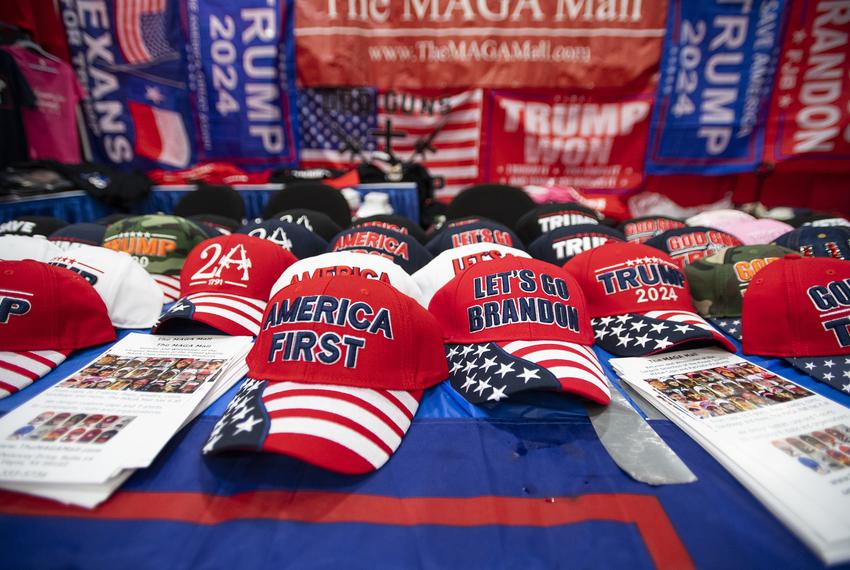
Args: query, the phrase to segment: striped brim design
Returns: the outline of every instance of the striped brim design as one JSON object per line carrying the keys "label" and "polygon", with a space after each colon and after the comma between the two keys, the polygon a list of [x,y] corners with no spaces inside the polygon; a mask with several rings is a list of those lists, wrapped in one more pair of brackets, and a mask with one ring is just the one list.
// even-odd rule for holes
{"label": "striped brim design", "polygon": [[248,379],[216,425],[204,452],[211,453],[241,449],[250,449],[287,455],[328,470],[348,474],[362,474],[374,471],[384,465],[398,448],[416,413],[422,393],[391,390],[380,390],[336,385],[289,382],[270,382]]}
{"label": "striped brim design", "polygon": [[175,301],[180,297],[180,279],[179,275],[166,275],[152,274],[153,279],[162,290],[164,295],[164,305]]}
{"label": "striped brim design", "polygon": [[162,327],[165,323],[174,319],[188,319],[203,323],[230,335],[244,335],[255,336],[259,333],[263,315],[267,301],[249,298],[231,294],[207,292],[200,292],[191,294],[181,298],[161,316],[158,322],[154,327],[153,332],[160,333]]}
{"label": "striped brim design", "polygon": [[0,351],[0,399],[17,392],[31,384],[48,373],[65,360],[70,351],[38,350],[40,351]]}

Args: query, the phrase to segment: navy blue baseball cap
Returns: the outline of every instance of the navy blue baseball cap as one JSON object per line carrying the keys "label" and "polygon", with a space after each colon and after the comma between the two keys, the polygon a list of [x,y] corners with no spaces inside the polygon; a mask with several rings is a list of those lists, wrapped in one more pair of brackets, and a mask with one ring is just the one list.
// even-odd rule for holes
{"label": "navy blue baseball cap", "polygon": [[600,224],[592,223],[561,227],[544,234],[531,243],[528,250],[534,258],[561,266],[574,256],[604,244],[609,241],[626,242],[625,234],[617,230]]}
{"label": "navy blue baseball cap", "polygon": [[332,240],[329,251],[348,251],[379,255],[392,261],[401,267],[409,274],[414,273],[429,263],[433,258],[426,248],[410,235],[379,227],[364,226],[351,228],[340,233]]}
{"label": "navy blue baseball cap", "polygon": [[81,246],[79,245],[101,246],[106,229],[105,226],[95,223],[79,223],[68,225],[55,231],[48,236],[48,240],[52,242],[65,251]]}
{"label": "navy blue baseball cap", "polygon": [[433,237],[426,246],[431,255],[435,256],[447,250],[466,245],[481,243],[494,243],[524,250],[523,242],[510,228],[495,221],[478,218],[467,218],[469,219],[454,220],[450,222]]}
{"label": "navy blue baseball cap", "polygon": [[559,228],[575,225],[592,224],[600,223],[602,216],[593,209],[574,202],[550,203],[539,205],[519,219],[515,227],[518,234],[524,242],[529,244],[544,234]]}
{"label": "navy blue baseball cap", "polygon": [[826,257],[839,259],[850,260],[850,228],[843,226],[821,227],[803,226],[784,234],[775,239],[773,243],[799,252],[803,257]]}
{"label": "navy blue baseball cap", "polygon": [[298,259],[302,259],[325,253],[328,247],[328,243],[316,234],[302,225],[273,219],[264,221],[250,223],[239,229],[237,233],[249,235],[270,241],[293,253]]}

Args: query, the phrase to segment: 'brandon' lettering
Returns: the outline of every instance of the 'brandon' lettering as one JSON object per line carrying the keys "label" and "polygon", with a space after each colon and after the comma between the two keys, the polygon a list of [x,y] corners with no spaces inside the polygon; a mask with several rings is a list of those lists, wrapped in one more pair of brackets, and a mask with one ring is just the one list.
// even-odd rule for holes
{"label": "'brandon' lettering", "polygon": [[486,329],[520,323],[554,324],[561,328],[579,332],[578,312],[576,308],[561,302],[539,297],[506,298],[501,301],[488,301],[480,305],[474,305],[468,308],[468,316],[469,332],[476,332]]}
{"label": "'brandon' lettering", "polygon": [[684,276],[676,267],[666,264],[642,264],[635,267],[629,267],[603,273],[596,275],[596,280],[603,283],[606,295],[639,288],[645,286],[652,286],[661,284],[674,286],[680,288],[684,286]]}
{"label": "'brandon' lettering", "polygon": [[263,325],[263,330],[289,323],[306,322],[322,322],[328,324],[347,327],[372,334],[381,333],[386,339],[393,340],[393,335],[389,309],[380,308],[376,311],[368,303],[360,301],[353,302],[347,298],[338,298],[327,295],[312,295],[283,300],[272,304]]}

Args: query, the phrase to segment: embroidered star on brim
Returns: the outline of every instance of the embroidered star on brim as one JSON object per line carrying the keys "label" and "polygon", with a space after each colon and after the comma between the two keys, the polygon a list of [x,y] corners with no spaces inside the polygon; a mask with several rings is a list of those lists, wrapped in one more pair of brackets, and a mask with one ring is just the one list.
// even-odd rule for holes
{"label": "embroidered star on brim", "polygon": [[709,344],[718,344],[731,352],[735,352],[735,347],[727,338],[696,313],[676,310],[663,310],[644,313],[633,313],[592,319],[596,344],[612,354],[624,357],[633,357],[649,355],[690,346],[699,346]]}
{"label": "embroidered star on brim", "polygon": [[455,390],[472,404],[494,403],[508,398],[513,394],[528,390],[562,391],[578,395],[601,404],[609,404],[610,392],[606,377],[595,354],[590,346],[555,340],[537,340],[533,341],[505,341],[476,344],[445,344],[450,373],[450,381]]}
{"label": "embroidered star on brim", "polygon": [[734,318],[708,318],[709,322],[714,326],[729,335],[738,340],[742,340],[742,322],[740,317],[736,317]]}
{"label": "embroidered star on brim", "polygon": [[386,463],[399,446],[418,408],[423,391],[378,390],[337,385],[277,382],[248,379],[240,389],[213,430],[204,449],[205,455],[240,450],[269,452],[287,455],[328,470],[346,474],[364,474],[377,470]]}
{"label": "embroidered star on brim", "polygon": [[834,356],[804,357],[794,357],[784,359],[799,371],[837,390],[850,394],[850,355],[836,355]]}

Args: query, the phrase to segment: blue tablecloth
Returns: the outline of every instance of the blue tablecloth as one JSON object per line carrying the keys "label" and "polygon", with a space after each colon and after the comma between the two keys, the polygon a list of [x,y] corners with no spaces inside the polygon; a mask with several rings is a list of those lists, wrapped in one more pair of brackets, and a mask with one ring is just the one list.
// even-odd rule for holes
{"label": "blue tablecloth", "polygon": [[[8,199],[0,201],[0,222],[7,221],[25,215],[53,216],[71,223],[89,222],[115,212],[115,210],[92,198],[82,191],[72,191],[14,200]],[[388,184],[364,184],[357,187],[361,195],[374,191],[386,193],[395,212],[414,220],[419,220],[419,205],[417,189],[414,183],[404,183]],[[170,213],[182,197],[193,190],[194,186],[161,186],[154,188],[146,200],[132,211],[139,214],[161,212]],[[272,195],[284,187],[278,184],[235,186],[245,201],[247,219],[262,217],[263,207]]]}
{"label": "blue tablecloth", "polygon": [[[233,390],[177,435],[150,468],[137,472],[115,496],[92,512],[10,493],[0,493],[0,543],[3,547],[2,567],[14,568],[296,568],[619,568],[801,568],[822,566],[804,546],[711,457],[668,420],[654,420],[650,423],[699,478],[694,484],[653,487],[633,481],[616,467],[599,442],[579,401],[550,394],[488,408],[469,406],[445,383],[427,391],[414,422],[396,455],[378,473],[356,477],[338,476],[285,457],[245,453],[209,458],[199,452]],[[105,346],[78,352],[51,374],[19,394],[0,401],[3,414],[73,372],[104,350]],[[749,358],[815,391],[850,406],[850,398],[814,381],[775,359]],[[611,381],[618,382],[607,362],[611,355],[598,351]]]}

